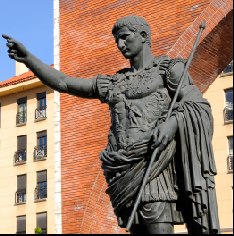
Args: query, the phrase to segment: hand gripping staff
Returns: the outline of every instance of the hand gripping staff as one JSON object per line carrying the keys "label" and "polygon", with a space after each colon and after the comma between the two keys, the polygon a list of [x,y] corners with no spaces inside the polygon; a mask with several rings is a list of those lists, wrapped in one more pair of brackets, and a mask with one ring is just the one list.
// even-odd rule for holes
{"label": "hand gripping staff", "polygon": [[[200,28],[193,46],[192,51],[189,57],[184,70],[183,74],[181,78],[175,94],[170,106],[169,110],[167,114],[166,121],[170,118],[172,111],[177,99],[178,95],[183,84],[184,79],[187,74],[190,65],[192,61],[193,57],[195,51],[203,30],[205,29],[206,25],[205,21],[202,21],[202,22],[199,28]],[[159,150],[158,146],[153,152],[150,162],[144,176],[142,184],[139,192],[135,201],[133,209],[130,216],[126,227],[126,231],[129,232],[130,228],[131,228],[135,213],[137,209],[140,202],[140,200],[142,196],[143,190],[148,180],[151,170],[152,165],[154,162]],[[160,163],[158,164],[162,166],[160,167],[166,167],[168,163],[171,160],[166,160],[164,159],[162,164],[162,161],[163,160],[158,160]],[[156,177],[159,173],[159,170],[163,168],[158,168],[157,172],[156,173]]]}

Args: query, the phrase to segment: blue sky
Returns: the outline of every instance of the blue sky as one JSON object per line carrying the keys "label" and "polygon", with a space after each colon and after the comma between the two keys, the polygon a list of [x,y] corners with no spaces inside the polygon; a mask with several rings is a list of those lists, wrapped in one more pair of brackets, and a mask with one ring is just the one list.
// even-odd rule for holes
{"label": "blue sky", "polygon": [[6,34],[10,36],[23,43],[27,48],[30,51],[40,59],[47,64],[53,64],[53,0],[0,0],[0,69],[0,81],[8,79],[15,76],[15,61],[9,58],[7,53],[6,40],[2,38],[1,34]]}

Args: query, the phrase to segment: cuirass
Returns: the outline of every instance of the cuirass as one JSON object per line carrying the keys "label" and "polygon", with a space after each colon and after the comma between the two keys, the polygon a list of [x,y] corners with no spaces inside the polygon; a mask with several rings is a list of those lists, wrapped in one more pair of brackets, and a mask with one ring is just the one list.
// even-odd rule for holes
{"label": "cuirass", "polygon": [[147,70],[143,70],[141,73],[135,74],[128,71],[125,73],[117,74],[112,77],[107,93],[106,100],[110,108],[112,125],[110,130],[109,139],[109,144],[113,145],[115,150],[118,149],[124,149],[129,145],[140,140],[149,135],[157,124],[158,120],[163,117],[168,109],[170,98],[167,90],[164,86],[163,80],[161,76],[158,72],[157,68],[153,67]]}

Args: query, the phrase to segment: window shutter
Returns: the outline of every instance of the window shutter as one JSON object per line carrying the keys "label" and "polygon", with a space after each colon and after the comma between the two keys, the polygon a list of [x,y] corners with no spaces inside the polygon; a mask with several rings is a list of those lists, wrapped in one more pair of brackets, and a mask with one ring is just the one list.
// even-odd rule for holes
{"label": "window shutter", "polygon": [[28,136],[24,135],[22,136],[18,136],[17,139],[17,150],[26,150],[26,137]]}
{"label": "window shutter", "polygon": [[18,216],[17,219],[17,232],[26,232],[26,216]]}
{"label": "window shutter", "polygon": [[47,171],[45,170],[43,171],[41,171],[37,172],[37,183],[42,182],[46,182],[47,180]]}
{"label": "window shutter", "polygon": [[42,137],[47,136],[47,131],[45,131],[47,130],[43,131],[37,133],[37,138],[38,138]]}
{"label": "window shutter", "polygon": [[28,102],[27,101],[27,97],[22,97],[24,98],[17,99],[17,104],[19,105],[20,104]]}
{"label": "window shutter", "polygon": [[17,176],[17,190],[26,190],[26,174],[24,175]]}
{"label": "window shutter", "polygon": [[37,213],[37,227],[39,227],[45,229],[47,228],[47,212],[43,212],[45,213]]}
{"label": "window shutter", "polygon": [[37,93],[37,99],[41,99],[46,98],[46,92],[42,92],[44,93]]}

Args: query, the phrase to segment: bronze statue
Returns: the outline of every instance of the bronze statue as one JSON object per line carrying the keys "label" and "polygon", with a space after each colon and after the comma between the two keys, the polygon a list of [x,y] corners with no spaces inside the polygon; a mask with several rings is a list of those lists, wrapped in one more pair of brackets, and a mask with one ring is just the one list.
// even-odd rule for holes
{"label": "bronze statue", "polygon": [[[184,72],[187,61],[179,58],[171,59],[166,56],[153,56],[151,49],[151,33],[150,28],[144,18],[136,16],[128,16],[117,20],[112,30],[118,48],[125,58],[129,60],[131,67],[122,69],[112,76],[100,75],[90,79],[73,78],[66,75],[61,72],[46,65],[28,51],[23,45],[7,35],[2,36],[8,41],[9,57],[25,64],[46,85],[62,93],[68,93],[79,97],[99,99],[109,105],[111,116],[111,125],[108,137],[108,144],[100,156],[105,177],[108,184],[107,192],[109,196],[120,227],[126,227],[131,213],[135,214],[129,231],[134,234],[168,234],[174,232],[174,225],[186,223],[188,229],[188,233],[197,234],[219,233],[219,226],[214,178],[216,171],[211,142],[213,131],[213,120],[210,105],[193,83],[190,75]],[[142,184],[142,180],[153,152],[154,148],[158,148],[159,152],[151,168],[149,177],[141,195],[139,204],[133,213],[133,208],[136,197]],[[182,76],[184,76],[184,81],[181,88],[178,92],[178,96],[170,117],[166,118],[170,104],[177,90],[178,85]]]}

